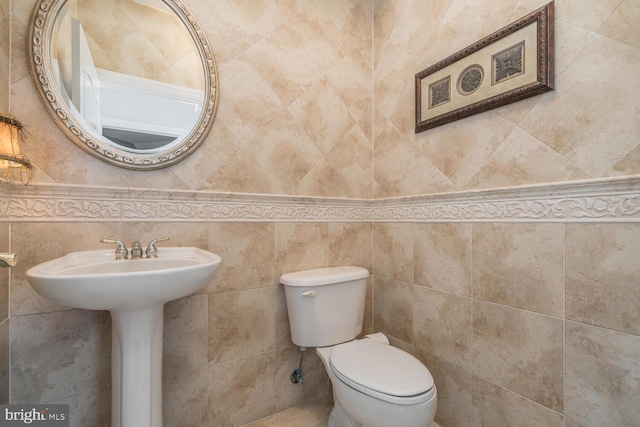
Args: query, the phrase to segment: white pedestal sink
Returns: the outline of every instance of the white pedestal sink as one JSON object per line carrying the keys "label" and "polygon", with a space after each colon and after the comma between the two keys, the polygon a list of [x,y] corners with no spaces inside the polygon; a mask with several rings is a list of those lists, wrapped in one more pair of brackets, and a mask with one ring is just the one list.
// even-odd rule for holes
{"label": "white pedestal sink", "polygon": [[202,288],[213,278],[222,259],[216,254],[194,247],[160,248],[158,258],[127,260],[116,260],[112,250],[76,252],[38,265],[28,270],[26,276],[31,285],[41,295],[70,307],[93,310],[109,310],[112,318],[112,427],[162,427],[162,358],[163,308],[165,303],[188,295]]}

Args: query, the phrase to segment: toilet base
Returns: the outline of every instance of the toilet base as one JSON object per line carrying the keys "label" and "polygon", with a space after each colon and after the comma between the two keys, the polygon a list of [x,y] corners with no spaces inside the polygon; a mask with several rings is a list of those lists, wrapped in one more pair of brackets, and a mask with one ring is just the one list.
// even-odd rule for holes
{"label": "toilet base", "polygon": [[[348,413],[346,409],[342,406],[334,393],[334,406],[330,414],[328,427],[387,427],[394,426],[417,427],[428,427],[434,419],[436,407],[436,395],[431,401],[424,404],[418,409],[393,408],[392,414],[382,408],[368,407],[370,408],[363,408],[359,405],[353,408],[353,414]],[[362,423],[355,419],[360,419]]]}
{"label": "toilet base", "polygon": [[355,390],[344,383],[335,376],[329,364],[331,346],[322,348],[316,348],[316,352],[322,361],[329,376],[333,390],[334,406],[330,415],[328,427],[389,427],[393,426],[414,427],[428,427],[435,416],[437,401],[437,392],[434,385],[431,397],[427,400],[421,403],[413,405],[399,405],[376,399]]}
{"label": "toilet base", "polygon": [[336,401],[334,395],[334,406],[330,414],[329,419],[328,427],[362,427],[362,425],[351,418],[337,400]]}

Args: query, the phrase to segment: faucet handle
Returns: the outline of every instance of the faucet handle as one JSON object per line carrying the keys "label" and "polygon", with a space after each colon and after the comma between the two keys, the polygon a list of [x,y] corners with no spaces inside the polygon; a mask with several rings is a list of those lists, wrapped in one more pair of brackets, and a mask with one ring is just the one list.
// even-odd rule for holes
{"label": "faucet handle", "polygon": [[145,252],[147,258],[155,258],[157,257],[157,253],[158,251],[156,247],[156,243],[159,241],[167,241],[171,239],[168,237],[162,237],[164,238],[160,238],[152,240],[149,244]]}
{"label": "faucet handle", "polygon": [[118,246],[117,247],[115,252],[116,260],[127,259],[128,257],[128,251],[124,243],[121,240],[105,239],[104,238],[99,241],[102,243],[114,243]]}

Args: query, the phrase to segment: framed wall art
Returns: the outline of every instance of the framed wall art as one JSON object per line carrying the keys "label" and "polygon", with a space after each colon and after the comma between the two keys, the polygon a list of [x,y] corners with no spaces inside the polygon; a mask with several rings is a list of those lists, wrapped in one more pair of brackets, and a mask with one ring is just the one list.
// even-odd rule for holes
{"label": "framed wall art", "polygon": [[462,50],[416,74],[415,78],[416,104],[416,133],[423,131],[501,106],[552,90],[554,86],[554,3],[552,2],[531,13]]}

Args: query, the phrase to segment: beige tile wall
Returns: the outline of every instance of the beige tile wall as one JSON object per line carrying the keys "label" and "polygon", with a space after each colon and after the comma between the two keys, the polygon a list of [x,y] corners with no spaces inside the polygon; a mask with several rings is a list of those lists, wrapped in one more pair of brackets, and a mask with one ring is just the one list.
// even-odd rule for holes
{"label": "beige tile wall", "polygon": [[6,318],[0,325],[0,401],[2,404],[6,404],[10,402],[10,328],[10,319]]}
{"label": "beige tile wall", "polygon": [[[216,58],[220,83],[218,112],[211,133],[196,152],[178,165],[159,171],[137,172],[113,167],[89,155],[66,138],[44,109],[29,72],[27,49],[29,22],[36,0],[13,1],[14,24],[12,30],[11,85],[12,113],[23,120],[31,136],[22,151],[37,167],[36,181],[40,182],[257,193],[372,198],[372,169],[373,135],[371,78],[372,74],[372,5],[370,1],[356,0],[327,2],[267,0],[246,3],[227,0],[185,0],[206,32]],[[126,42],[145,55],[135,54],[145,62],[134,66],[143,68],[151,62],[150,53],[156,51],[140,42],[131,42],[134,25],[130,20],[121,27],[126,35]],[[163,34],[157,34],[157,19],[152,28],[141,23],[137,26],[144,42],[159,35],[161,44],[175,46],[165,41],[169,32],[162,24]],[[110,51],[117,34],[112,26],[95,35],[99,51]],[[129,1],[117,0],[118,11],[143,8]],[[8,62],[0,60],[0,74]],[[7,22],[1,20],[0,32]],[[0,42],[0,55],[5,51]],[[111,15],[106,10],[100,16]]]}
{"label": "beige tile wall", "polygon": [[[636,224],[559,224],[549,223],[399,224],[374,224],[374,247],[390,240],[390,230],[395,231],[395,243],[374,254],[374,329],[391,335],[393,344],[415,353],[432,370],[439,392],[437,422],[444,427],[499,426],[544,426],[583,425],[589,427],[636,425],[640,419],[637,398],[640,388],[640,334],[638,330],[640,297],[637,261],[640,226]],[[406,267],[401,270],[388,268],[388,258]],[[456,251],[447,250],[447,240],[457,240]],[[442,248],[439,256],[429,256],[438,247]],[[445,284],[448,271],[450,284]]]}
{"label": "beige tile wall", "polygon": [[[205,29],[216,53],[221,83],[220,109],[213,130],[204,145],[184,162],[169,169],[143,173],[112,168],[69,143],[43,109],[30,78],[26,52],[28,25],[35,0],[12,2],[11,112],[25,121],[35,143],[25,145],[24,152],[38,167],[37,181],[101,185],[127,185],[143,187],[370,198],[431,193],[634,174],[638,173],[639,137],[635,95],[639,90],[640,56],[638,14],[634,0],[610,0],[599,2],[556,0],[556,91],[418,134],[414,134],[414,74],[546,3],[546,0],[447,0],[426,6],[422,0],[301,2],[262,1],[259,6],[221,0],[188,2]],[[8,28],[7,13],[0,10],[2,28]],[[9,104],[0,87],[0,106]],[[7,53],[7,38],[0,50]]]}
{"label": "beige tile wall", "polygon": [[602,1],[556,0],[555,40],[556,86],[555,91],[417,134],[414,133],[414,74],[460,50],[548,2],[548,0],[446,0],[435,2],[416,0],[374,0],[374,87],[375,147],[374,152],[375,198],[563,181],[639,173],[640,132],[636,96],[640,89],[640,38],[640,17],[637,0],[610,0]]}
{"label": "beige tile wall", "polygon": [[82,426],[94,425],[105,426],[110,424],[111,404],[111,366],[110,362],[111,346],[110,316],[107,312],[83,310],[62,310],[38,314],[19,316],[12,316],[11,335],[11,403],[20,404],[27,404],[35,402],[52,403],[63,403],[69,405],[71,425]]}
{"label": "beige tile wall", "polygon": [[[72,309],[51,303],[35,293],[26,281],[25,270],[38,263],[74,251],[100,248],[100,237],[122,238],[127,242],[137,238],[146,244],[152,238],[170,236],[172,245],[195,245],[220,254],[223,262],[215,279],[199,293],[165,304],[163,376],[165,424],[169,426],[238,426],[292,407],[329,397],[329,381],[323,365],[312,349],[306,352],[303,366],[304,385],[293,385],[288,378],[299,363],[301,351],[291,343],[284,294],[277,278],[284,272],[345,264],[359,265],[371,270],[373,225],[365,223],[197,223],[184,224],[158,223],[12,223],[12,249],[23,255],[23,261],[12,270],[11,338],[12,354],[11,381],[12,403],[57,403],[62,399],[71,406],[71,426],[110,426],[110,319],[108,313]],[[368,288],[365,333],[372,332],[372,285]],[[0,343],[9,341],[8,331],[0,331]]]}

